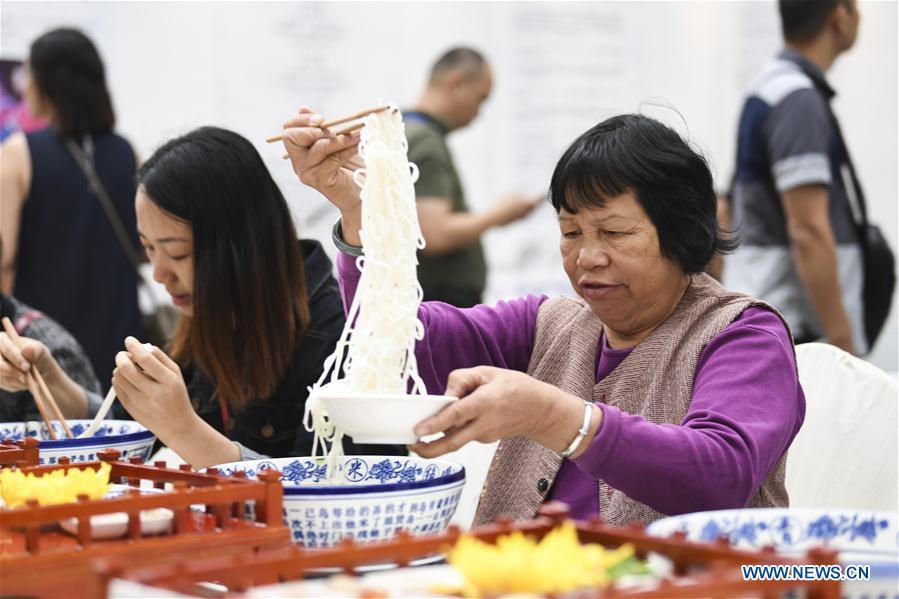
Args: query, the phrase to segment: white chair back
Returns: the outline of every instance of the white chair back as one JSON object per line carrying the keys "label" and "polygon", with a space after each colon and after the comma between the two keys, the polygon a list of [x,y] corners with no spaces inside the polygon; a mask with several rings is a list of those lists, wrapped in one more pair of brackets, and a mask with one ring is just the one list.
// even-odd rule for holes
{"label": "white chair back", "polygon": [[899,398],[896,381],[877,367],[833,346],[821,343],[809,343],[796,346],[799,377],[804,391],[807,405],[805,421],[789,449],[786,466],[786,487],[792,508],[845,508],[899,511]]}

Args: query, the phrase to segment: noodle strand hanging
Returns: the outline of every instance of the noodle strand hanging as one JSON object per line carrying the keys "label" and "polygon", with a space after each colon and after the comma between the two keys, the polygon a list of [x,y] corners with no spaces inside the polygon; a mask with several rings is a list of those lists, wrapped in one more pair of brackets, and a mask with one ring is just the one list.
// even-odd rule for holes
{"label": "noodle strand hanging", "polygon": [[331,423],[316,391],[326,384],[339,386],[342,394],[426,394],[426,389],[418,373],[414,351],[416,341],[423,338],[424,328],[417,315],[423,292],[417,278],[417,251],[425,246],[416,211],[414,183],[418,175],[417,167],[408,161],[404,126],[399,110],[393,105],[390,110],[374,113],[365,118],[358,150],[366,165],[354,173],[354,181],[361,187],[362,223],[360,234],[365,253],[356,260],[362,274],[343,331],[334,351],[325,362],[322,376],[312,389],[306,403],[304,422],[306,429],[314,432],[312,456],[327,455],[329,479],[334,480],[342,457],[342,432]]}

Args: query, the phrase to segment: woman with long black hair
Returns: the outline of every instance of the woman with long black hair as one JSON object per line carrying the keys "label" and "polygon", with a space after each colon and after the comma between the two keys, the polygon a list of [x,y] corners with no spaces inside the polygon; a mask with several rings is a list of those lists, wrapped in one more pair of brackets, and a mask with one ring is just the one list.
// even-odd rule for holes
{"label": "woman with long black hair", "polygon": [[[126,410],[195,467],[264,456],[310,455],[313,435],[301,426],[308,388],[320,377],[324,361],[333,350],[344,324],[341,298],[330,261],[317,241],[298,240],[287,203],[252,144],[236,133],[206,126],[166,143],[139,169],[136,205],[139,236],[154,269],[154,278],[164,285],[182,314],[169,349],[172,359],[159,349],[148,351],[134,338],[126,340],[126,350],[118,354],[112,383]],[[367,453],[368,448],[345,443],[347,453]],[[402,453],[405,449],[379,446],[373,453]]]}
{"label": "woman with long black hair", "polygon": [[[153,267],[155,281],[163,284],[182,314],[166,353],[160,348],[146,349],[135,337],[129,337],[116,357],[112,385],[126,410],[195,468],[244,459],[310,455],[314,436],[301,425],[308,388],[320,377],[325,359],[332,353],[345,321],[338,284],[332,275],[332,265],[318,241],[299,240],[286,201],[252,143],[234,132],[206,126],[165,143],[139,169],[135,206],[140,240]],[[404,447],[356,445],[344,440],[346,453],[402,454]]]}

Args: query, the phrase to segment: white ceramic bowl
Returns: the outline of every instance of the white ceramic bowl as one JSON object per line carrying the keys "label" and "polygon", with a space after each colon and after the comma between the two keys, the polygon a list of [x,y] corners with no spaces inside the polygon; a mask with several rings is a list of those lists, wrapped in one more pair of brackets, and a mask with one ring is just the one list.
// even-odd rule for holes
{"label": "white ceramic bowl", "polygon": [[[128,515],[122,512],[93,515],[90,519],[91,535],[92,539],[103,539],[116,538],[126,535],[128,528]],[[141,531],[143,535],[152,535],[165,533],[171,530],[174,517],[173,511],[164,507],[140,511]],[[125,485],[114,484],[103,498],[111,498],[121,497],[127,494],[132,488]],[[77,536],[78,532],[78,525],[77,518],[73,517],[61,521],[60,525],[65,531]],[[142,488],[139,493],[146,494],[162,493],[162,489],[148,488]]]}
{"label": "white ceramic bowl", "polygon": [[[97,452],[103,449],[118,449],[121,453],[120,459],[125,460],[135,457],[145,461],[149,456],[156,438],[154,434],[136,421],[122,420],[105,420],[92,437],[68,439],[59,422],[55,421],[51,422],[58,440],[50,440],[46,425],[40,421],[0,423],[0,439],[18,440],[27,437],[34,437],[40,440],[39,464],[55,464],[60,457],[68,457],[73,463],[98,460]],[[76,437],[88,427],[92,420],[72,420],[66,421]]]}
{"label": "white ceramic bowl", "polygon": [[447,526],[457,506],[465,480],[465,470],[461,464],[444,460],[391,456],[344,456],[341,486],[329,486],[325,480],[326,468],[309,458],[282,458],[228,463],[217,467],[221,473],[229,475],[236,470],[243,470],[249,478],[256,478],[258,472],[275,467],[281,471],[284,490],[284,517],[294,543],[308,548],[327,547],[346,537],[354,538],[358,542],[380,541],[391,538],[401,529],[417,535],[438,533]]}
{"label": "white ceramic bowl", "polygon": [[419,439],[413,432],[414,425],[433,415],[458,398],[441,395],[401,395],[379,394],[352,395],[341,391],[342,380],[321,387],[313,392],[324,404],[332,422],[357,443],[372,444],[413,444]]}
{"label": "white ceramic bowl", "polygon": [[837,550],[839,561],[844,565],[861,564],[870,566],[870,581],[843,581],[843,597],[878,597],[884,589],[890,590],[884,596],[894,598],[899,574],[899,513],[864,510],[767,508],[763,509],[742,509],[711,511],[668,517],[649,524],[646,532],[659,536],[667,536],[678,531],[686,532],[688,539],[696,541],[711,541],[726,535],[737,548],[758,549],[770,544],[780,552],[789,555],[803,554],[813,547],[824,547]]}

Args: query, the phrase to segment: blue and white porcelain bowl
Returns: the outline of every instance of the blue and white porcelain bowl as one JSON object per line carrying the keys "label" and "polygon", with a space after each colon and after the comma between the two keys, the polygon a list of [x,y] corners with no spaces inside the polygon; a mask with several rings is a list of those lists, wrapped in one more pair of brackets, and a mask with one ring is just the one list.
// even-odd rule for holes
{"label": "blue and white porcelain bowl", "polygon": [[273,468],[281,470],[284,489],[284,517],[294,543],[309,548],[329,547],[347,536],[364,543],[392,538],[400,529],[418,535],[438,533],[447,526],[457,506],[465,480],[465,470],[461,464],[445,460],[390,456],[344,456],[339,485],[329,485],[326,480],[326,466],[318,464],[310,458],[282,458],[228,463],[217,467],[222,474],[230,475],[237,470],[243,470],[249,478],[256,478],[258,472]]}
{"label": "blue and white porcelain bowl", "polygon": [[154,434],[136,421],[122,420],[105,420],[95,432],[94,436],[81,439],[76,437],[90,426],[91,420],[73,420],[67,422],[75,437],[71,439],[67,438],[59,422],[55,421],[51,422],[58,440],[50,440],[46,425],[40,421],[0,423],[0,439],[18,440],[27,437],[34,437],[40,440],[39,457],[39,464],[56,464],[61,457],[67,457],[73,462],[97,461],[99,451],[105,449],[115,449],[119,451],[121,461],[136,457],[144,461],[148,459],[156,438]]}
{"label": "blue and white porcelain bowl", "polygon": [[657,536],[668,536],[677,531],[684,531],[690,540],[708,542],[726,535],[734,546],[746,549],[760,549],[768,544],[785,555],[800,555],[815,547],[823,547],[837,550],[840,563],[844,565],[870,565],[870,581],[843,581],[843,597],[899,597],[897,586],[899,576],[899,514],[892,512],[838,509],[814,509],[764,508],[709,511],[664,518],[648,525],[647,532]]}

